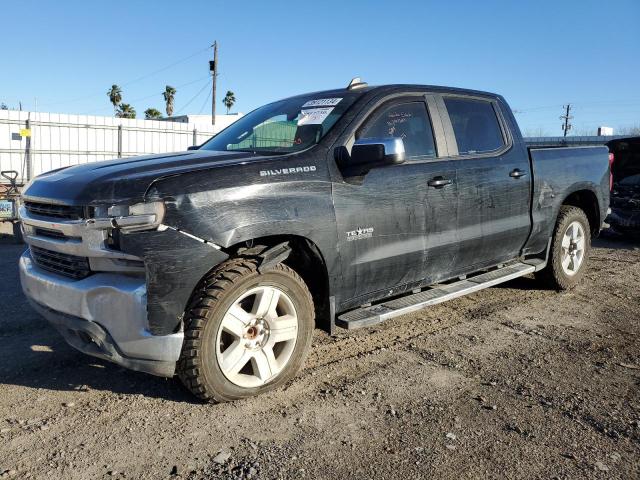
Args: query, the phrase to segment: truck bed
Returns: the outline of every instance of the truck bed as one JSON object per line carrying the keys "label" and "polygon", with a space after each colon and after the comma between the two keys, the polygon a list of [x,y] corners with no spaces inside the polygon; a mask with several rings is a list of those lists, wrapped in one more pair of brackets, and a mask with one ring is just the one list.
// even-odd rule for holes
{"label": "truck bed", "polygon": [[[572,193],[580,191],[592,191],[596,207],[599,224],[592,229],[599,230],[606,216],[609,203],[609,177],[608,148],[604,146],[571,147],[552,146],[550,147],[527,147],[533,178],[533,185],[531,206],[532,230],[526,249],[528,252],[540,251],[544,249],[551,234],[561,205]],[[596,199],[602,199],[599,203]]]}

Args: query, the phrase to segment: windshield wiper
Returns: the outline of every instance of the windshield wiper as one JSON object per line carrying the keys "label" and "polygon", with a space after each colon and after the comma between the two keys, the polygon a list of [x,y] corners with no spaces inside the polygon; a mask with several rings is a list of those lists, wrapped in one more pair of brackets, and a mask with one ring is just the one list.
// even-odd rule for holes
{"label": "windshield wiper", "polygon": [[265,150],[259,149],[261,150],[249,149],[233,149],[227,151],[231,153],[236,152],[240,152],[251,153],[257,155],[277,155],[282,154],[288,152],[277,151]]}

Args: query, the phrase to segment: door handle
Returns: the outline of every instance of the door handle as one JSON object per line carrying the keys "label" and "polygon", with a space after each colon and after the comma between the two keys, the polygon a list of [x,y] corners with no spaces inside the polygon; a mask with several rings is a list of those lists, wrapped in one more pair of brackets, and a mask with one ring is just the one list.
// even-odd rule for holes
{"label": "door handle", "polygon": [[453,183],[454,182],[450,179],[445,178],[441,176],[437,176],[427,182],[428,186],[436,188],[441,188],[447,185],[449,185]]}
{"label": "door handle", "polygon": [[513,178],[519,178],[525,176],[527,173],[517,168],[513,170],[512,170],[509,175]]}

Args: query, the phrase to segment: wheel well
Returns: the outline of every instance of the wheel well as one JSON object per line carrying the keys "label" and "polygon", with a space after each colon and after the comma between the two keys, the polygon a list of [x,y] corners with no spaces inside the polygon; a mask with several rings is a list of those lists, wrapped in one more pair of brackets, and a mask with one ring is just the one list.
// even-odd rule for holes
{"label": "wheel well", "polygon": [[304,237],[292,235],[274,235],[276,236],[261,237],[241,242],[224,250],[232,256],[253,255],[261,251],[284,242],[288,242],[292,253],[282,262],[298,273],[305,282],[311,293],[315,307],[315,321],[318,328],[329,331],[331,323],[331,311],[329,303],[329,285],[327,268],[323,257],[318,247],[311,241]]}
{"label": "wheel well", "polygon": [[597,197],[591,190],[580,190],[571,194],[564,200],[563,205],[567,205],[574,206],[583,210],[587,216],[592,234],[597,234],[600,228],[600,211]]}

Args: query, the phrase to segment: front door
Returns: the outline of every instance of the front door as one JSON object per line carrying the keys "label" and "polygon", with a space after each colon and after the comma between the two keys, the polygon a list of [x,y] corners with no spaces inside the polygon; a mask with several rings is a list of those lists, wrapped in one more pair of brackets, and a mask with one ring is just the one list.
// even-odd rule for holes
{"label": "front door", "polygon": [[[375,168],[362,177],[335,183],[333,194],[338,233],[338,249],[340,253],[343,281],[339,308],[346,308],[401,292],[404,286],[414,284],[426,277],[426,252],[436,237],[442,248],[451,243],[451,228],[455,226],[456,192],[455,170],[446,162],[438,160],[431,121],[424,95],[410,99],[398,99],[385,103],[374,111],[354,133],[355,139],[395,137],[404,139],[406,162],[402,164]],[[452,180],[445,185],[429,187],[429,182],[435,178]],[[447,259],[443,257],[438,260],[446,263]]]}

